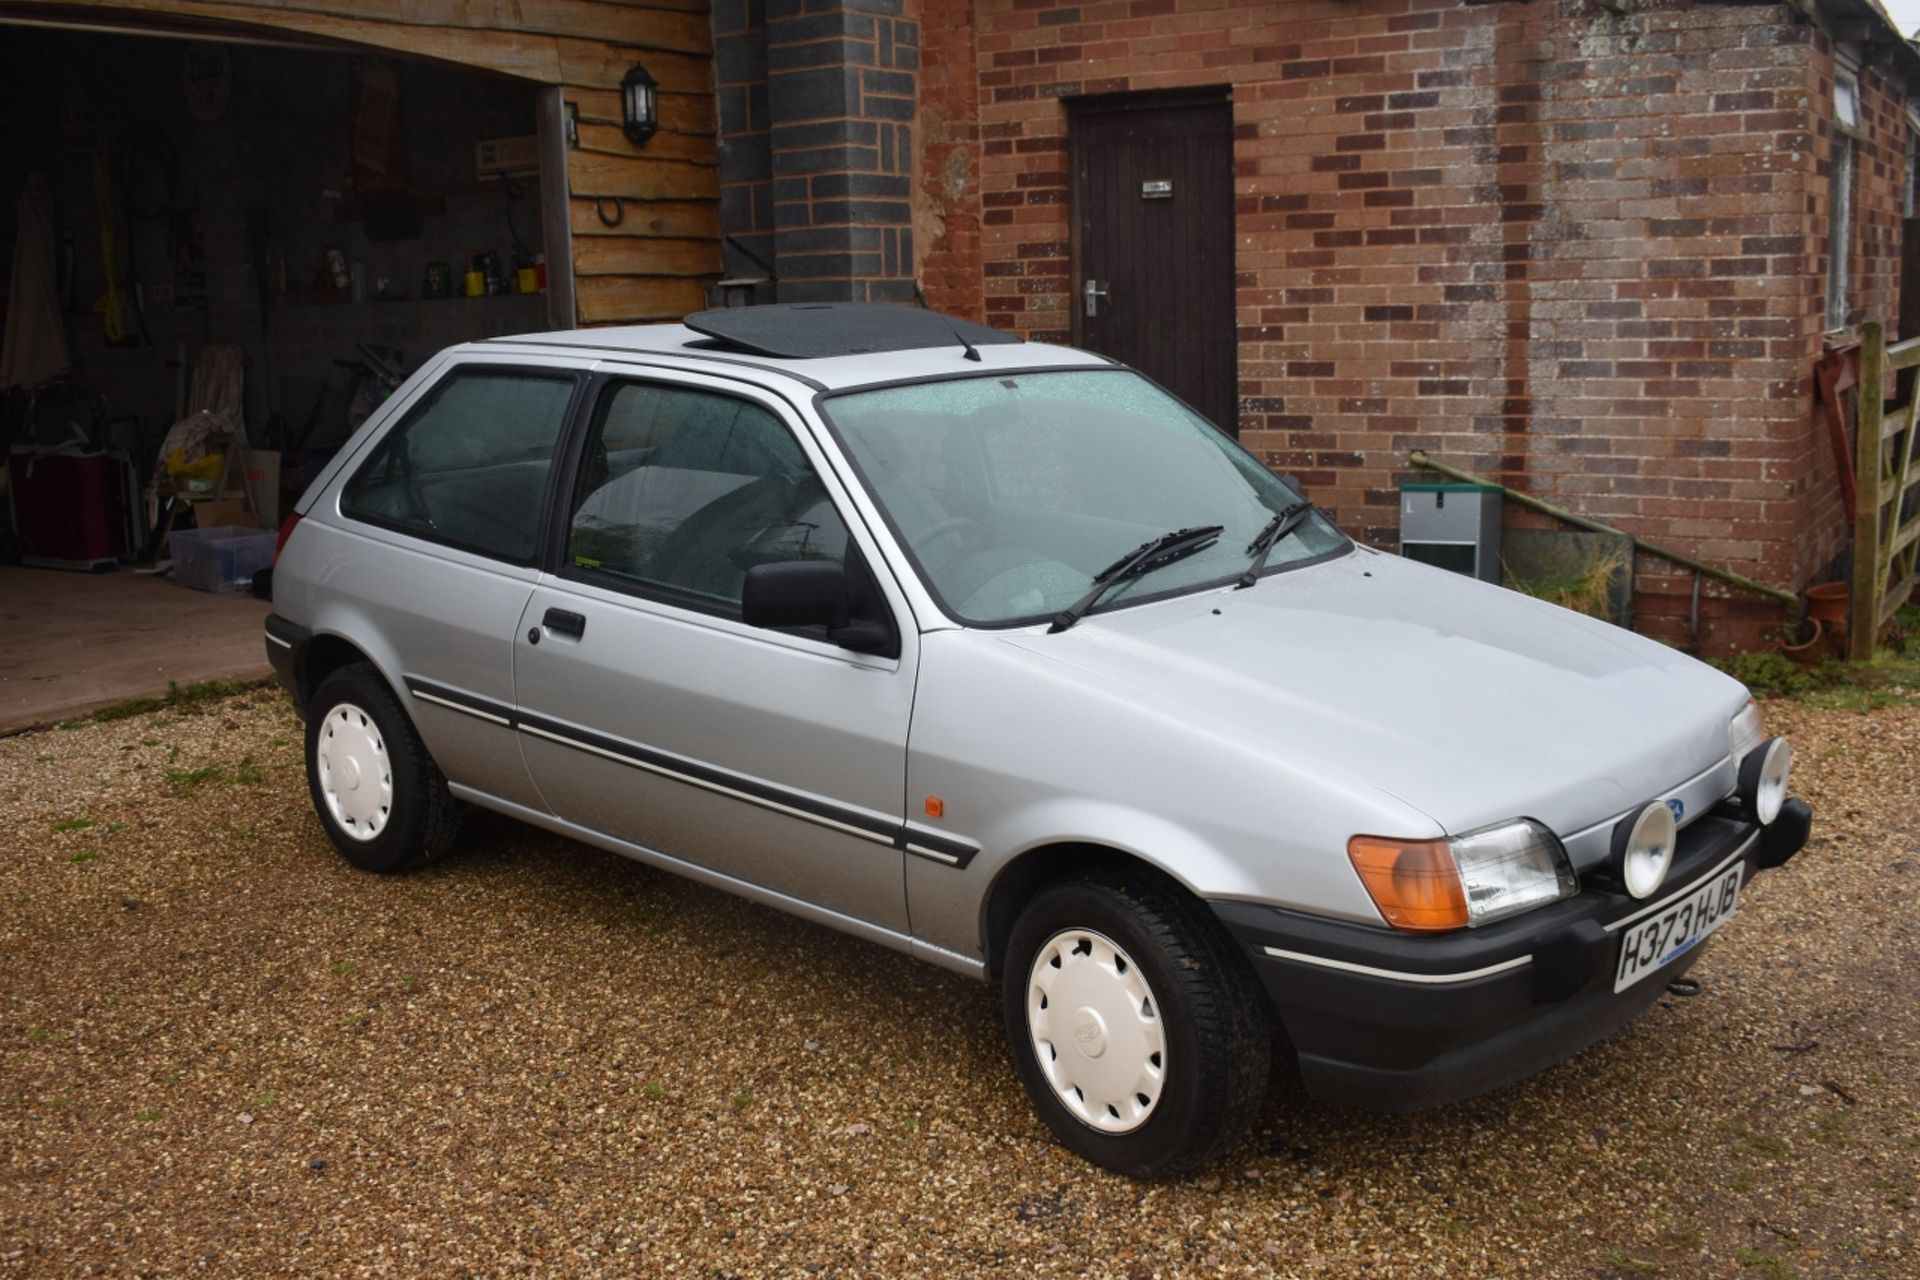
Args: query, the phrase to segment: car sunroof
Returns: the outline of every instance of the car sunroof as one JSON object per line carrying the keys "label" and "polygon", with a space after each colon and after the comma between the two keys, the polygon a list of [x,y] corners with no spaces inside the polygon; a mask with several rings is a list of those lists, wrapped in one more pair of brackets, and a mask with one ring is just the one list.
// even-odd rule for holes
{"label": "car sunroof", "polygon": [[685,326],[740,351],[777,358],[814,358],[961,346],[961,339],[976,346],[1019,343],[1019,337],[929,310],[898,305],[855,303],[796,303],[710,310],[685,317]]}

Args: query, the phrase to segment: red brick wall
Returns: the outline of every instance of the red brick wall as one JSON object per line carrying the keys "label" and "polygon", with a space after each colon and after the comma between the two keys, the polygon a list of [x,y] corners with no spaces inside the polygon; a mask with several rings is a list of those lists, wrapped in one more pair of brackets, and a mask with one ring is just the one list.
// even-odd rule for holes
{"label": "red brick wall", "polygon": [[[1810,371],[1823,328],[1826,131],[1819,114],[1831,105],[1831,50],[1789,6],[1653,0],[1621,15],[1585,1],[1471,4],[1453,0],[921,0],[926,28],[970,29],[978,89],[977,142],[943,115],[953,145],[937,173],[924,146],[921,198],[966,187],[943,176],[978,172],[979,261],[985,320],[1039,339],[1067,336],[1070,287],[1065,97],[1230,83],[1234,102],[1242,439],[1278,469],[1298,473],[1352,534],[1388,546],[1396,539],[1396,485],[1414,448],[1776,585],[1798,586],[1844,542],[1825,437],[1813,430]],[[1900,104],[1870,75],[1859,194],[1861,307],[1889,307],[1897,274],[1897,187],[1905,172]],[[1686,642],[1692,580],[1642,556],[1636,610],[1641,629]],[[1707,588],[1702,644],[1754,643],[1779,606]],[[967,272],[971,228],[946,198],[940,210],[956,233],[919,241],[943,276]],[[972,296],[956,289],[950,304],[971,312]],[[965,110],[956,91],[939,109]]]}
{"label": "red brick wall", "polygon": [[[1884,72],[1869,68],[1859,74],[1861,123],[1854,193],[1851,324],[1878,317],[1891,325],[1898,317],[1902,200],[1906,176],[1907,125],[1904,98],[1897,83],[1890,82]],[[1826,39],[1816,40],[1814,104],[1820,113],[1818,155],[1831,156],[1834,59]],[[1827,169],[1821,168],[1819,196],[1825,201]],[[1826,226],[1819,229],[1824,254]],[[1824,202],[1819,217],[1826,217]]]}
{"label": "red brick wall", "polygon": [[916,242],[921,248],[919,279],[933,308],[978,321],[983,315],[979,149],[979,93],[972,5],[934,0],[919,6],[921,48],[918,131],[920,151],[914,210]]}
{"label": "red brick wall", "polygon": [[[1848,325],[1879,319],[1892,337],[1897,323],[1904,191],[1908,181],[1906,104],[1897,81],[1870,66],[1859,75],[1861,116],[1853,190]],[[1830,570],[1851,545],[1837,463],[1824,426],[1816,415],[1798,452],[1782,469],[1796,484],[1796,540],[1788,581],[1802,584]],[[1828,276],[1833,157],[1838,134],[1834,124],[1835,49],[1823,35],[1813,37],[1808,71],[1809,105],[1806,146],[1814,166],[1808,184],[1811,315],[1822,317]],[[1809,363],[1825,350],[1822,320],[1807,324],[1804,344]],[[1810,377],[1803,388],[1808,403],[1815,398]]]}

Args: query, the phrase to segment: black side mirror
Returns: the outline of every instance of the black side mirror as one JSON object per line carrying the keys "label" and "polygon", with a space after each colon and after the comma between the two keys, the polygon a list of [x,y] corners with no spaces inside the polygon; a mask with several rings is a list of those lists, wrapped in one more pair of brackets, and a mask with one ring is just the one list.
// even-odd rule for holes
{"label": "black side mirror", "polygon": [[742,592],[742,617],[748,625],[771,628],[823,626],[829,629],[846,625],[849,617],[849,600],[844,566],[830,561],[784,561],[756,565],[746,571]]}
{"label": "black side mirror", "polygon": [[882,622],[852,618],[848,573],[841,564],[827,561],[783,561],[752,566],[745,574],[742,591],[742,620],[752,626],[774,629],[822,627],[829,641],[854,651],[883,653],[895,650],[892,634]]}

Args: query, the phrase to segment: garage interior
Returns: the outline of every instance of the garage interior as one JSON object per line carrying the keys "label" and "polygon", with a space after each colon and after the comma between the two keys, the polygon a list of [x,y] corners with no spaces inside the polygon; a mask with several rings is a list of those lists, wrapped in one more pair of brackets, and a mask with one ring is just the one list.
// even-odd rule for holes
{"label": "garage interior", "polygon": [[257,627],[235,616],[267,610],[249,595],[253,570],[270,560],[275,528],[309,479],[398,380],[443,347],[470,339],[558,327],[546,289],[536,85],[503,75],[274,33],[179,24],[135,30],[9,10],[0,19],[0,241],[0,444],[0,733],[202,677],[265,672]]}

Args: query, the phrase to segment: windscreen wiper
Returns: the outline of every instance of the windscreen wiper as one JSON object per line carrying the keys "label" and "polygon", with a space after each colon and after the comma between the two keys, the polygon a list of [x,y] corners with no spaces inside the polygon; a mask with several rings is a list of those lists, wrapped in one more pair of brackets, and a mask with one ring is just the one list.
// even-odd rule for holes
{"label": "windscreen wiper", "polygon": [[1252,587],[1275,545],[1289,533],[1301,525],[1314,509],[1310,502],[1301,500],[1275,515],[1246,547],[1247,553],[1255,558],[1235,585],[1235,590]]}
{"label": "windscreen wiper", "polygon": [[1058,633],[1071,627],[1092,608],[1105,593],[1123,580],[1152,570],[1211,545],[1223,530],[1223,526],[1211,525],[1177,529],[1149,540],[1096,574],[1091,589],[1081,598],[1056,615],[1049,628],[1049,633]]}

